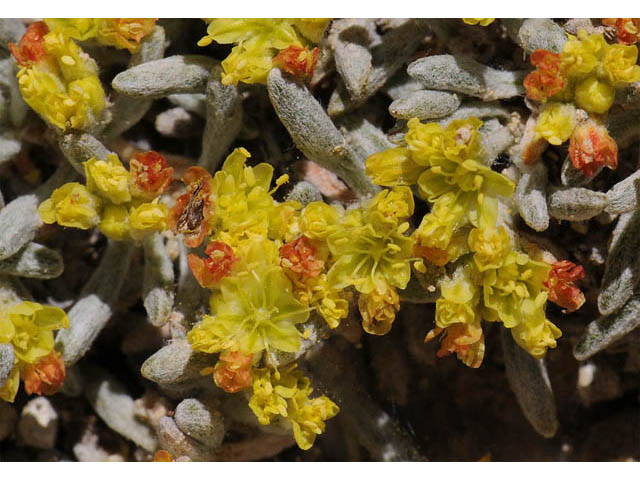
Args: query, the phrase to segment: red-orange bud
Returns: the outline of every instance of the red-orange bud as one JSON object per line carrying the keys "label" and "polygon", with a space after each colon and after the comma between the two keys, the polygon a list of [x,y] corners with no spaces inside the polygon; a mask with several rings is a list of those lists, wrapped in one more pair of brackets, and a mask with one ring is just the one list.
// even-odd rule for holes
{"label": "red-orange bud", "polygon": [[324,261],[317,257],[317,251],[311,240],[305,236],[301,236],[295,240],[284,245],[280,248],[281,266],[286,268],[300,275],[304,278],[318,277],[324,268]]}
{"label": "red-orange bud", "polygon": [[579,169],[587,176],[592,176],[603,166],[613,169],[617,169],[618,159],[618,150],[617,145],[604,126],[597,124],[592,119],[577,126],[570,140],[569,153],[570,157],[575,168]]}
{"label": "red-orange bud", "polygon": [[290,75],[303,78],[312,76],[316,64],[318,59],[319,50],[317,47],[310,51],[304,47],[292,45],[281,51],[273,60],[274,65]]}
{"label": "red-orange bud", "polygon": [[570,312],[576,311],[584,304],[585,300],[584,294],[575,284],[575,282],[585,277],[585,272],[583,267],[567,260],[563,260],[552,264],[552,268],[549,273],[548,280],[543,283],[549,289],[549,300],[564,308]]}
{"label": "red-orange bud", "polygon": [[22,373],[23,375],[25,390],[28,394],[49,395],[53,395],[62,387],[66,374],[64,362],[60,353],[52,351],[48,356],[44,357],[35,365],[29,364],[25,366]]}
{"label": "red-orange bud", "polygon": [[174,169],[168,165],[166,159],[160,154],[154,151],[150,151],[135,154],[131,159],[129,164],[130,168],[132,187],[134,195],[152,199],[163,193],[172,181]]}
{"label": "red-orange bud", "polygon": [[41,21],[30,24],[20,41],[19,46],[14,43],[9,43],[9,47],[17,62],[22,66],[37,62],[47,54],[43,44],[44,36],[50,31],[44,22]]}
{"label": "red-orange bud", "polygon": [[253,354],[246,355],[240,352],[237,351],[233,352],[225,352],[220,355],[219,359],[214,368],[213,377],[217,386],[228,393],[235,393],[250,386],[252,382],[251,367],[253,358]]}
{"label": "red-orange bud", "polygon": [[537,49],[531,54],[530,61],[537,69],[527,75],[523,83],[529,98],[533,100],[541,101],[545,101],[550,97],[562,91],[565,85],[565,80],[564,75],[561,69],[561,56],[546,50]]}
{"label": "red-orange bud", "polygon": [[201,286],[208,288],[216,286],[226,276],[230,275],[233,264],[237,261],[237,257],[235,256],[231,247],[227,243],[216,241],[208,244],[204,252],[209,256],[206,258],[201,258],[194,254],[188,255],[188,263],[193,274]]}

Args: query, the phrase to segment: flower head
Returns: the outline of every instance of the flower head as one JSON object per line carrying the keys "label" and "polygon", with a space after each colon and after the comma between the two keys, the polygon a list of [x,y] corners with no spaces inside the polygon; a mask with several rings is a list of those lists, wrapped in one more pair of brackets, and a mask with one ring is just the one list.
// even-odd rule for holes
{"label": "flower head", "polygon": [[209,256],[203,259],[194,254],[188,254],[188,264],[194,276],[200,285],[206,288],[210,288],[218,286],[223,278],[229,276],[233,266],[238,260],[231,247],[223,242],[215,241],[209,243],[205,250],[205,254]]}
{"label": "flower head", "polygon": [[153,31],[157,19],[143,18],[107,18],[105,19],[98,19],[98,25],[96,35],[98,43],[109,46],[113,46],[120,49],[127,49],[130,53],[134,53],[139,49],[141,40]]}
{"label": "flower head", "polygon": [[495,18],[464,18],[462,19],[465,24],[472,25],[479,25],[484,27],[489,25],[495,21]]}
{"label": "flower head", "polygon": [[44,47],[44,37],[50,30],[44,22],[34,22],[28,26],[25,33],[21,39],[19,45],[13,43],[9,43],[9,47],[18,64],[22,66],[27,66],[31,64],[37,63],[48,54]]}
{"label": "flower head", "polygon": [[381,289],[376,288],[369,294],[360,295],[358,299],[358,305],[362,318],[362,322],[363,328],[367,333],[375,335],[384,335],[389,332],[395,319],[396,313],[400,308],[400,300],[396,289],[387,285]]}
{"label": "flower head", "polygon": [[325,428],[325,421],[335,416],[339,411],[338,406],[324,395],[313,399],[309,398],[313,391],[308,378],[303,376],[294,363],[278,371],[267,368],[263,369],[256,369],[253,385],[253,394],[250,400],[249,405],[261,424],[269,424],[278,416],[282,417],[291,424],[296,442],[301,449],[306,450],[312,447],[317,435],[323,433]]}
{"label": "flower head", "polygon": [[323,259],[318,257],[317,248],[313,245],[312,241],[303,235],[292,242],[285,243],[280,249],[281,264],[283,268],[287,269],[303,278],[316,277],[323,271],[325,263]]}
{"label": "flower head", "polygon": [[532,100],[545,101],[549,98],[561,92],[566,85],[567,80],[562,69],[562,58],[560,54],[556,54],[546,50],[537,49],[530,56],[531,63],[536,67],[535,71],[528,74],[524,81],[524,86],[527,92],[527,96]]}
{"label": "flower head", "polygon": [[25,390],[27,394],[52,395],[56,393],[62,386],[66,375],[64,362],[60,353],[53,350],[50,354],[42,358],[35,364],[25,364],[21,374],[24,379]]}
{"label": "flower head", "polygon": [[160,154],[154,151],[137,153],[130,159],[129,163],[131,178],[131,182],[130,189],[133,196],[149,200],[161,195],[172,181],[174,169],[168,165],[166,159]]}
{"label": "flower head", "polygon": [[608,133],[604,126],[592,120],[589,120],[577,126],[571,137],[569,149],[569,154],[574,167],[580,170],[588,177],[592,176],[601,168],[605,166],[611,169],[616,169],[618,162],[618,149],[615,142]]}
{"label": "flower head", "polygon": [[318,59],[319,50],[317,47],[311,50],[301,46],[293,45],[283,50],[273,58],[273,65],[279,68],[290,75],[301,78],[311,77]]}
{"label": "flower head", "polygon": [[138,240],[143,238],[152,233],[167,229],[167,222],[168,210],[166,206],[157,199],[150,203],[144,203],[136,207],[132,207],[129,213],[129,224],[131,228],[130,234],[133,238]]}
{"label": "flower head", "polygon": [[[213,294],[211,298],[211,316],[205,315],[204,319],[189,332],[188,337],[193,349],[209,353],[213,353],[225,350],[239,351],[245,354],[257,353],[264,350],[275,349],[287,352],[296,352],[300,347],[300,334],[295,325],[305,322],[309,316],[309,309],[299,302],[292,293],[292,285],[280,267],[273,265],[269,260],[249,259],[242,255],[243,261],[251,263],[251,267],[232,276],[224,278],[220,283],[220,291]],[[256,239],[257,247],[261,245],[268,249],[267,240]],[[256,251],[256,256],[262,252]]]}
{"label": "flower head", "polygon": [[581,291],[575,284],[575,282],[585,277],[585,272],[583,267],[566,260],[553,263],[548,278],[543,284],[549,289],[549,300],[559,305],[564,308],[569,312],[577,311],[584,303],[585,299],[584,295]]}
{"label": "flower head", "polygon": [[101,219],[99,226],[100,231],[108,237],[118,240],[128,239],[130,236],[129,211],[126,205],[106,204],[102,210]]}
{"label": "flower head", "polygon": [[553,103],[549,103],[543,110],[538,119],[535,129],[536,135],[543,138],[553,145],[560,145],[570,138],[576,122],[575,118],[576,112],[575,107],[571,104]]}
{"label": "flower head", "polygon": [[217,386],[228,393],[236,393],[252,385],[252,379],[251,366],[253,358],[253,354],[247,355],[237,352],[230,351],[221,353],[218,361],[213,370],[213,377]]}
{"label": "flower head", "polygon": [[425,338],[425,344],[442,334],[440,348],[436,354],[439,358],[455,353],[458,359],[471,368],[478,368],[482,363],[485,351],[485,346],[483,333],[479,322],[472,325],[457,323],[445,328],[436,327],[429,332]]}
{"label": "flower head", "polygon": [[43,222],[48,224],[57,223],[62,226],[84,229],[88,229],[97,225],[100,219],[99,212],[101,201],[98,197],[89,192],[85,186],[76,182],[72,182],[64,185],[53,192],[50,198],[44,201],[38,208],[38,212]]}
{"label": "flower head", "polygon": [[87,180],[87,189],[91,192],[99,195],[105,199],[115,204],[119,204],[129,202],[131,198],[129,187],[130,174],[122,164],[117,155],[110,153],[107,157],[107,161],[99,160],[94,157],[83,163],[84,168]]}

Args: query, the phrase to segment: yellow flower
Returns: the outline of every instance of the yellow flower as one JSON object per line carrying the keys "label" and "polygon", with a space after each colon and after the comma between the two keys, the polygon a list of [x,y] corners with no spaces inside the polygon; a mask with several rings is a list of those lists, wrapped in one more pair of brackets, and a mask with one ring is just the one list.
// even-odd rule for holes
{"label": "yellow flower", "polygon": [[310,202],[303,210],[300,215],[299,222],[299,226],[302,234],[311,239],[325,239],[334,231],[336,226],[340,221],[340,212],[334,207],[323,202]]}
{"label": "yellow flower", "polygon": [[415,207],[413,195],[410,188],[405,186],[399,186],[391,189],[386,189],[377,194],[369,204],[368,208],[371,213],[376,212],[382,214],[373,216],[372,220],[382,219],[384,221],[391,222],[395,224],[399,221],[405,221],[412,215]]}
{"label": "yellow flower", "polygon": [[326,20],[316,19],[248,19],[214,19],[210,21],[207,30],[207,35],[198,42],[198,46],[206,46],[214,41],[223,44],[236,43],[230,54],[222,63],[223,71],[222,84],[253,83],[265,83],[267,76],[273,65],[273,59],[279,52],[292,46],[299,47],[304,47],[319,40],[326,25]]}
{"label": "yellow flower", "polygon": [[452,325],[459,323],[470,325],[474,324],[480,318],[477,312],[477,306],[480,299],[478,290],[474,284],[472,277],[473,273],[473,268],[469,265],[465,267],[458,269],[452,279],[441,284],[441,296],[436,302],[436,325],[441,328],[446,328]]}
{"label": "yellow flower", "polygon": [[388,187],[400,185],[412,185],[416,183],[420,174],[424,171],[425,167],[416,163],[412,158],[409,149],[405,147],[395,147],[369,156],[366,160],[366,174],[371,177],[373,182],[379,185]]}
{"label": "yellow flower", "polygon": [[600,114],[606,113],[613,103],[615,98],[615,89],[607,83],[592,76],[590,76],[579,83],[575,89],[575,102],[577,106],[589,112]]}
{"label": "yellow flower", "polygon": [[[336,260],[328,273],[328,281],[335,288],[343,288],[352,285],[361,293],[370,294],[375,288],[382,289],[387,284],[404,290],[410,278],[410,270],[409,259],[411,254],[412,240],[404,235],[410,225],[406,222],[401,223],[403,217],[384,217],[377,207],[380,203],[380,198],[386,197],[386,193],[382,192],[371,202],[368,210],[359,209],[348,212],[339,226],[327,239],[329,249]],[[407,205],[403,213],[413,214],[413,205]]]}
{"label": "yellow flower", "polygon": [[464,18],[462,19],[465,24],[472,25],[478,25],[478,24],[484,27],[489,25],[495,21],[495,18]]}
{"label": "yellow flower", "polygon": [[562,68],[571,77],[585,77],[598,68],[599,61],[607,47],[607,45],[602,34],[595,34],[589,35],[583,30],[579,30],[577,38],[570,35],[568,41],[564,43],[562,54]]}
{"label": "yellow flower", "polygon": [[638,50],[636,45],[629,46],[618,44],[614,44],[608,46],[602,61],[602,66],[608,82],[615,87],[623,86],[626,84],[636,82],[640,80],[640,66],[637,65],[638,55]]}
{"label": "yellow flower", "polygon": [[134,53],[139,49],[141,40],[153,31],[156,23],[156,19],[144,18],[106,18],[104,19],[98,19],[98,27],[96,33],[98,43],[109,46],[113,46],[120,49],[127,49],[130,53]]}
{"label": "yellow flower", "polygon": [[526,316],[526,321],[511,329],[512,336],[517,343],[531,355],[536,358],[543,358],[548,348],[555,348],[557,345],[556,339],[562,336],[562,332],[553,323],[546,319],[543,313],[543,307],[533,302],[526,302],[522,307],[533,310],[531,314]]}
{"label": "yellow flower", "polygon": [[38,211],[43,222],[48,224],[57,223],[62,226],[73,227],[83,229],[88,229],[94,227],[99,221],[99,211],[101,204],[100,199],[89,192],[84,185],[75,182],[71,182],[64,185],[53,192],[50,198],[46,200],[39,206]]}
{"label": "yellow flower", "polygon": [[129,214],[129,225],[131,229],[131,236],[135,239],[139,240],[152,233],[165,230],[168,226],[167,221],[168,210],[165,204],[159,203],[159,199],[156,198],[152,203],[144,203],[136,208],[132,207]]}
{"label": "yellow flower", "polygon": [[[79,48],[71,39],[60,32],[50,32],[45,22],[36,22],[29,27],[18,48],[12,44],[12,51],[22,68],[18,72],[19,87],[25,102],[48,122],[64,131],[70,128],[85,129],[95,123],[100,117],[106,105],[105,94],[97,75],[97,67],[94,61]],[[86,25],[77,24],[77,29],[85,28]]]}
{"label": "yellow flower", "polygon": [[280,267],[266,264],[262,265],[254,264],[253,268],[225,278],[220,282],[220,292],[211,295],[211,316],[207,316],[189,332],[188,338],[194,350],[211,353],[227,350],[239,351],[245,354],[256,353],[264,350],[276,349],[287,352],[296,352],[300,347],[300,334],[295,325],[305,322],[309,316],[309,310],[293,296],[291,283]]}
{"label": "yellow flower", "polygon": [[444,157],[444,129],[436,123],[431,123],[423,124],[417,118],[413,118],[408,121],[408,131],[405,138],[413,162],[426,167],[431,165],[435,159],[440,159]]}
{"label": "yellow flower", "polygon": [[59,32],[66,36],[82,41],[95,37],[97,31],[98,19],[88,18],[48,18],[44,21],[51,31]]}
{"label": "yellow flower", "polygon": [[123,240],[129,238],[130,233],[130,229],[128,221],[128,208],[124,205],[120,205],[106,204],[103,210],[99,227],[100,231],[108,237],[118,240]]}
{"label": "yellow flower", "polygon": [[327,279],[327,275],[324,273],[315,277],[307,278],[303,281],[297,278],[293,280],[294,290],[294,294],[300,302],[316,310],[323,318],[331,329],[337,328],[340,324],[341,320],[347,317],[352,294],[349,290],[332,288]]}
{"label": "yellow flower", "polygon": [[504,227],[500,226],[497,230],[495,227],[487,228],[475,228],[470,232],[468,240],[470,249],[474,252],[474,260],[477,268],[480,272],[490,269],[494,269],[499,267],[504,257],[507,253],[510,247],[510,241],[509,236]]}
{"label": "yellow flower", "polygon": [[[470,159],[478,159],[482,149],[479,129],[483,125],[482,121],[475,117],[469,117],[469,118],[451,121],[443,132],[443,150],[446,157],[451,160],[458,162],[463,162]],[[436,166],[432,160],[431,165]]]}
{"label": "yellow flower", "polygon": [[107,157],[107,161],[99,160],[94,157],[83,163],[87,181],[87,186],[88,190],[99,195],[115,204],[119,204],[131,201],[131,195],[129,189],[130,174],[122,164],[117,155],[110,153]]}
{"label": "yellow flower", "polygon": [[395,288],[387,285],[381,289],[376,288],[369,294],[363,294],[359,296],[358,305],[362,318],[362,325],[365,332],[375,335],[383,335],[389,332],[395,319],[396,313],[400,308],[400,300],[397,292]]}
{"label": "yellow flower", "polygon": [[13,305],[0,315],[0,343],[12,343],[17,361],[33,364],[53,351],[54,345],[54,339],[52,331],[69,326],[69,320],[65,312],[57,307],[45,306],[31,301],[24,301]]}
{"label": "yellow flower", "polygon": [[282,417],[289,422],[293,430],[295,440],[299,447],[304,450],[311,448],[317,435],[323,433],[325,428],[325,421],[335,416],[339,411],[338,406],[324,395],[313,399],[309,398],[313,391],[308,378],[302,375],[294,363],[278,371],[267,368],[254,370],[253,393],[250,400],[249,405],[261,424],[269,424],[278,416]]}
{"label": "yellow flower", "polygon": [[560,145],[570,138],[575,126],[575,108],[572,104],[548,103],[540,115],[536,124],[535,131],[537,136],[543,138],[553,145]]}
{"label": "yellow flower", "polygon": [[16,364],[11,371],[7,380],[4,385],[0,389],[0,400],[13,403],[19,389],[20,379],[20,371],[18,366]]}

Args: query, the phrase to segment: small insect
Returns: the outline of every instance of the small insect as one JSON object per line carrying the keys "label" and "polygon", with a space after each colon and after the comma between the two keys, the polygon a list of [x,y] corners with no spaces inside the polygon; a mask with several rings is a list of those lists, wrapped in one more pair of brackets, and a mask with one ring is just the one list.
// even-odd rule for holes
{"label": "small insect", "polygon": [[204,219],[205,193],[203,187],[205,183],[205,179],[202,179],[192,193],[186,206],[178,219],[176,228],[179,233],[194,233],[199,230]]}

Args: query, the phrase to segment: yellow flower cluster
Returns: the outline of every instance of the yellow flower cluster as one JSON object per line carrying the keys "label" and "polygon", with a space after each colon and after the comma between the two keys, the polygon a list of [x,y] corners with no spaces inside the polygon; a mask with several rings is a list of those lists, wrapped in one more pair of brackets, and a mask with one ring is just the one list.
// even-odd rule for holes
{"label": "yellow flower cluster", "polygon": [[254,373],[253,392],[249,402],[249,406],[262,425],[268,425],[278,417],[282,417],[292,428],[295,440],[299,447],[304,450],[311,448],[317,435],[323,433],[325,428],[325,421],[334,417],[339,411],[338,406],[324,395],[313,399],[309,398],[313,390],[308,379],[292,364],[280,371],[268,368],[256,369]]}
{"label": "yellow flower cluster", "polygon": [[20,90],[26,103],[51,124],[64,131],[71,129],[87,129],[98,121],[106,105],[106,97],[97,74],[97,67],[94,61],[80,49],[72,39],[59,32],[49,32],[47,26],[42,22],[37,22],[29,26],[19,46],[11,45],[13,53],[21,67],[17,75]]}
{"label": "yellow flower cluster", "polygon": [[54,349],[54,341],[53,330],[69,327],[69,320],[65,312],[57,307],[46,306],[33,302],[23,301],[2,309],[0,313],[0,344],[12,344],[15,357],[14,366],[6,383],[0,390],[0,399],[13,403],[19,387],[20,377],[24,380],[27,393],[39,393],[51,394],[61,387],[65,374],[64,366],[59,355]]}
{"label": "yellow flower cluster", "polygon": [[39,206],[38,211],[43,222],[48,224],[57,223],[62,226],[84,229],[98,227],[106,236],[118,240],[131,239],[140,240],[153,233],[167,229],[168,208],[159,201],[159,196],[167,185],[155,190],[155,199],[149,201],[145,191],[139,190],[140,176],[131,174],[122,164],[117,155],[109,154],[106,160],[92,158],[83,164],[86,176],[86,186],[76,182],[67,183],[53,192],[50,198],[46,200]]}
{"label": "yellow flower cluster", "polygon": [[265,83],[268,73],[273,67],[273,61],[278,53],[293,47],[296,54],[308,47],[319,42],[328,23],[328,19],[211,19],[208,24],[207,33],[197,44],[204,47],[214,41],[223,44],[236,44],[227,58],[222,63],[223,71],[222,84],[253,83]]}
{"label": "yellow flower cluster", "polygon": [[[376,183],[388,186],[417,184],[419,194],[433,204],[431,212],[426,215],[412,236],[415,242],[414,253],[437,265],[443,265],[459,259],[453,278],[441,284],[441,296],[436,303],[436,327],[427,335],[426,342],[442,333],[442,341],[438,356],[454,353],[468,366],[479,367],[484,355],[484,340],[481,321],[499,321],[511,330],[516,341],[533,356],[541,358],[549,347],[553,347],[561,332],[544,316],[547,293],[545,285],[550,269],[549,264],[532,261],[528,256],[513,249],[509,235],[504,227],[498,225],[499,197],[509,197],[514,189],[514,183],[480,163],[482,153],[479,129],[483,122],[474,118],[453,121],[445,128],[434,123],[423,124],[417,119],[409,120],[406,144],[371,156],[366,161],[367,172]],[[393,312],[394,299],[388,295],[379,304],[381,319]],[[557,114],[546,120],[550,131],[563,124],[563,111],[550,110]],[[372,306],[366,306],[365,311],[373,311]],[[389,211],[401,211],[398,206]]]}
{"label": "yellow flower cluster", "polygon": [[127,50],[133,54],[139,49],[141,40],[153,31],[157,19],[115,18],[49,18],[44,20],[51,31],[59,32],[71,38],[81,41],[95,39],[98,44]]}

